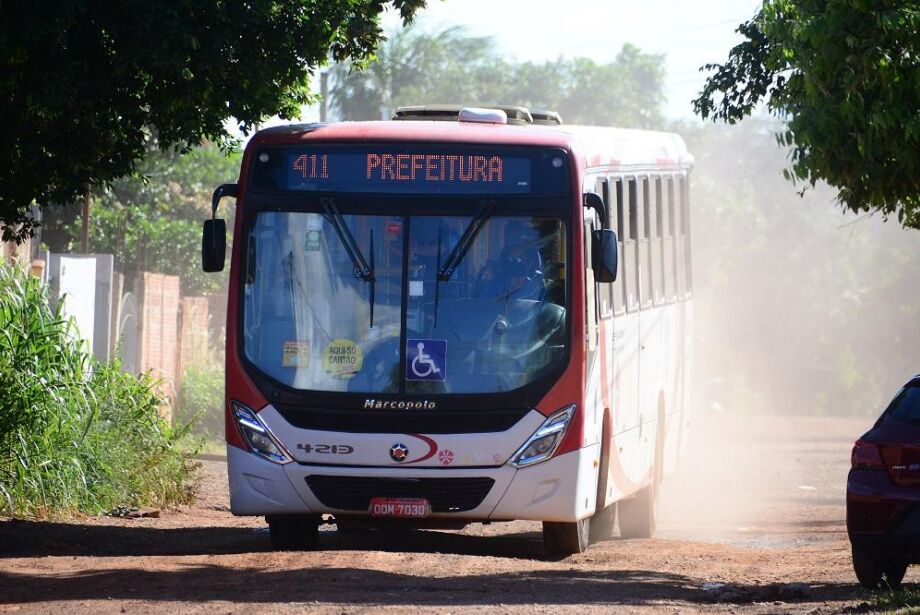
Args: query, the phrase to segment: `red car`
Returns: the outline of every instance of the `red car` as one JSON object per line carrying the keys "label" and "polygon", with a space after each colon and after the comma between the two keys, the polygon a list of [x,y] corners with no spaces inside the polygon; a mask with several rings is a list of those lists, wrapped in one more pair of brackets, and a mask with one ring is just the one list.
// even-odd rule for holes
{"label": "red car", "polygon": [[910,563],[920,563],[920,374],[904,386],[872,428],[855,442],[847,484],[847,528],[852,547],[853,564],[858,581],[865,587],[896,586],[900,584]]}

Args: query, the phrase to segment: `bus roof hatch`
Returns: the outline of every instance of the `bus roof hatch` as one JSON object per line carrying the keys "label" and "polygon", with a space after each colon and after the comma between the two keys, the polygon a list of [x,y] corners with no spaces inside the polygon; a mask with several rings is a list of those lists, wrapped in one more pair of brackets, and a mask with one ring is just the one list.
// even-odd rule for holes
{"label": "bus roof hatch", "polygon": [[490,105],[478,107],[465,107],[461,105],[422,105],[401,107],[397,108],[393,120],[419,120],[452,121],[483,123],[523,125],[540,124],[562,124],[561,118],[558,113],[547,111],[539,111],[539,118],[525,107],[506,105]]}

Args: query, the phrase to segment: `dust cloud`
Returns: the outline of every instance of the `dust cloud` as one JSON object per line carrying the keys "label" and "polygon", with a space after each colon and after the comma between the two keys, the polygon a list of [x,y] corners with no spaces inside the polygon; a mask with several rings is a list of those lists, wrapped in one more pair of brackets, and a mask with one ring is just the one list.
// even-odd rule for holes
{"label": "dust cloud", "polygon": [[902,383],[920,371],[920,297],[915,290],[920,279],[920,231],[902,229],[896,220],[883,221],[879,216],[844,214],[834,200],[836,191],[821,185],[798,195],[803,186],[794,186],[781,176],[788,163],[773,136],[777,125],[751,121],[736,127],[707,126],[683,132],[697,163],[691,180],[695,310],[695,407],[734,413],[877,416]]}
{"label": "dust cloud", "polygon": [[677,471],[662,484],[659,537],[710,540],[760,547],[783,547],[829,540],[845,531],[844,498],[851,443],[869,427],[901,384],[920,370],[920,296],[915,292],[920,278],[920,232],[902,230],[896,220],[842,213],[829,186],[811,188],[803,195],[781,175],[788,162],[772,136],[775,125],[752,121],[736,127],[690,127],[682,131],[697,162],[692,178],[695,342],[692,429]]}

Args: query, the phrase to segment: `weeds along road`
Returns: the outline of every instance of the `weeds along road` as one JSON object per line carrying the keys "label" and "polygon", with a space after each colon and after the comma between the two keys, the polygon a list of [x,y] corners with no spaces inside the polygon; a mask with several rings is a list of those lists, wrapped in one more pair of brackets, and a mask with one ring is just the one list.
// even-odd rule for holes
{"label": "weeds along road", "polygon": [[[63,523],[0,521],[0,612],[121,612],[266,613],[455,612],[471,608],[493,612],[554,612],[573,608],[580,612],[834,612],[861,607],[872,596],[855,586],[845,532],[843,498],[851,444],[870,420],[769,417],[750,419],[721,414],[700,414],[679,472],[664,481],[659,537],[652,540],[613,540],[593,545],[586,553],[554,562],[543,555],[539,524],[527,522],[470,526],[461,532],[339,533],[325,525],[318,552],[275,553],[268,550],[268,536],[262,519],[232,517],[228,512],[225,466],[207,461],[199,505],[146,519],[85,518]],[[920,569],[911,569],[905,582],[920,581]]]}

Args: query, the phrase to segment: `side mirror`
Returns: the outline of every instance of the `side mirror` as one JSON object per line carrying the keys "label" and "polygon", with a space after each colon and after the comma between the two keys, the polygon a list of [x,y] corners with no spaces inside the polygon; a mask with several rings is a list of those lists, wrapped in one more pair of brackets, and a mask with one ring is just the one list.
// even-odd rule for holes
{"label": "side mirror", "polygon": [[591,243],[592,251],[592,264],[595,280],[602,283],[608,283],[616,281],[617,276],[618,262],[617,237],[615,231],[606,229],[592,231]]}
{"label": "side mirror", "polygon": [[224,268],[226,253],[226,222],[222,219],[210,219],[203,222],[202,247],[202,268],[204,272],[221,272]]}
{"label": "side mirror", "polygon": [[226,197],[238,198],[239,189],[238,184],[223,184],[214,191],[212,198],[212,219],[204,222],[202,238],[202,268],[204,272],[221,272],[224,268],[226,253],[226,224],[224,220],[216,218],[216,212],[221,198]]}

